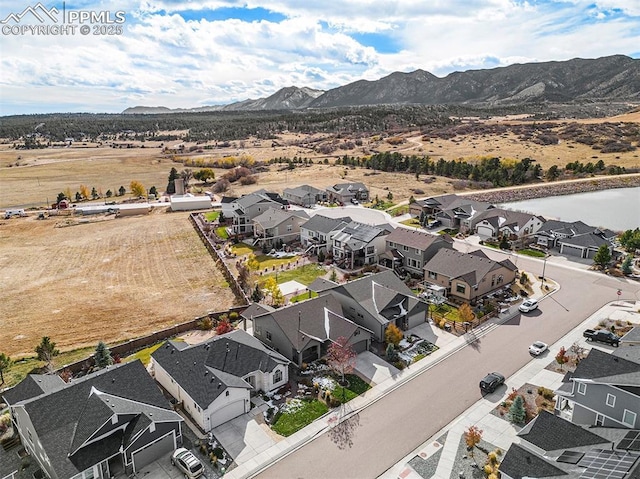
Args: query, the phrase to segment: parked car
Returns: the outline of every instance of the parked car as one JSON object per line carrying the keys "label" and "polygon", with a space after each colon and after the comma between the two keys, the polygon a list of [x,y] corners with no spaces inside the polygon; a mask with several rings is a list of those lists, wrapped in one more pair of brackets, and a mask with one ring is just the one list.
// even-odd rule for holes
{"label": "parked car", "polygon": [[609,331],[588,329],[583,332],[583,336],[585,337],[587,341],[595,341],[609,344],[618,347],[619,345],[620,339],[617,335]]}
{"label": "parked car", "polygon": [[202,463],[192,452],[185,448],[177,448],[171,456],[171,463],[183,472],[188,479],[194,479],[200,477],[204,472],[204,467]]}
{"label": "parked car", "polygon": [[505,377],[501,374],[497,372],[493,372],[488,374],[480,382],[480,389],[484,392],[490,393],[494,392],[497,388],[505,382]]}
{"label": "parked car", "polygon": [[442,222],[439,220],[436,220],[429,222],[427,225],[428,228],[435,228],[441,226]]}
{"label": "parked car", "polygon": [[541,341],[537,341],[530,345],[529,348],[529,352],[531,355],[538,356],[544,352],[548,349],[548,345],[545,343]]}
{"label": "parked car", "polygon": [[354,198],[352,198],[351,201],[352,204],[357,205],[359,204],[358,200]]}
{"label": "parked car", "polygon": [[538,301],[534,299],[526,299],[519,307],[519,311],[522,312],[526,313],[534,310],[538,308]]}

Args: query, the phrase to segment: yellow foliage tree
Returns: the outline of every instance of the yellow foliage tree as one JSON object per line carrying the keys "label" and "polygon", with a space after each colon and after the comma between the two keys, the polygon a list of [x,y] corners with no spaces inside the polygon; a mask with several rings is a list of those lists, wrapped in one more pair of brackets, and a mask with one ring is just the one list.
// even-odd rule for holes
{"label": "yellow foliage tree", "polygon": [[463,303],[459,308],[458,313],[461,320],[467,322],[471,322],[474,318],[475,316],[469,304],[467,303]]}
{"label": "yellow foliage tree", "polygon": [[470,454],[473,458],[473,450],[480,442],[482,438],[483,431],[476,426],[472,425],[464,433],[464,439],[467,446],[470,452]]}
{"label": "yellow foliage tree", "polygon": [[144,196],[146,195],[146,191],[143,185],[139,182],[140,181],[132,180],[130,184],[130,190],[133,196],[138,197]]}
{"label": "yellow foliage tree", "polygon": [[87,198],[90,196],[90,191],[86,185],[80,185],[79,190],[80,193],[82,197],[86,199]]}
{"label": "yellow foliage tree", "polygon": [[[250,253],[247,258],[247,266],[251,271],[255,271],[259,269],[260,265],[260,264],[256,257],[253,253]],[[272,279],[274,278],[269,278]]]}
{"label": "yellow foliage tree", "polygon": [[386,342],[392,344],[397,347],[399,343],[403,338],[403,334],[397,326],[393,323],[389,323],[389,324],[385,331],[385,338]]}

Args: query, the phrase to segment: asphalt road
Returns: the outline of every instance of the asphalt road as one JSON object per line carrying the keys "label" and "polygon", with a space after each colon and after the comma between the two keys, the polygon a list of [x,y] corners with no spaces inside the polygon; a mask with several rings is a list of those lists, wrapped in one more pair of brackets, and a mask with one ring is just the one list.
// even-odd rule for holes
{"label": "asphalt road", "polygon": [[[359,423],[350,436],[351,446],[340,448],[330,434],[323,434],[271,466],[256,477],[263,478],[366,478],[376,478],[436,433],[481,398],[478,382],[488,372],[496,370],[503,373],[507,378],[531,360],[550,361],[548,356],[532,359],[528,353],[528,346],[536,339],[552,344],[583,321],[604,304],[617,299],[616,290],[621,289],[625,299],[640,299],[640,284],[593,273],[571,269],[547,262],[545,275],[562,285],[560,290],[542,300],[538,311],[525,315],[517,315],[507,323],[495,329],[475,343],[464,348],[359,412],[358,417]],[[541,273],[543,262],[525,258],[518,258],[518,268]],[[498,402],[509,385],[508,384],[488,397]]]}

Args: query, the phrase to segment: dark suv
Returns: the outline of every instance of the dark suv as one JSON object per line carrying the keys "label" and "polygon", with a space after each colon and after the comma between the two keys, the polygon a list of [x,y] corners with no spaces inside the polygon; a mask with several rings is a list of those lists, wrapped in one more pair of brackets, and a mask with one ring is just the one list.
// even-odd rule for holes
{"label": "dark suv", "polygon": [[480,389],[484,392],[490,393],[494,392],[497,388],[505,382],[505,378],[502,374],[495,372],[487,374],[480,382]]}

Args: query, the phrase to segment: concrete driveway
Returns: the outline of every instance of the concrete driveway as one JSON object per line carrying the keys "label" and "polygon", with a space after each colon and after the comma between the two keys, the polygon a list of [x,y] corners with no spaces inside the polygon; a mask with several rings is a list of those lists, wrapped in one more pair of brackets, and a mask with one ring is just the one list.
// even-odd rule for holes
{"label": "concrete driveway", "polygon": [[365,378],[373,385],[379,384],[396,375],[400,371],[396,368],[382,359],[369,351],[365,351],[357,355],[355,368],[356,372]]}

